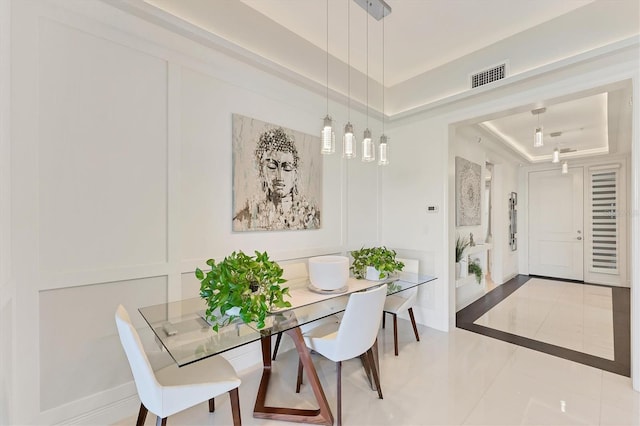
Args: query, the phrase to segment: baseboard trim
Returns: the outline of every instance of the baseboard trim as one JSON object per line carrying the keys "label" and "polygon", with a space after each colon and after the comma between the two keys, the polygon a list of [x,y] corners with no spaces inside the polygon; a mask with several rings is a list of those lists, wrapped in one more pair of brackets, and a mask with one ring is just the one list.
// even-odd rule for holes
{"label": "baseboard trim", "polygon": [[93,410],[89,412],[63,421],[56,425],[86,425],[88,426],[100,424],[112,424],[128,417],[135,416],[140,406],[140,401],[137,395],[134,395]]}

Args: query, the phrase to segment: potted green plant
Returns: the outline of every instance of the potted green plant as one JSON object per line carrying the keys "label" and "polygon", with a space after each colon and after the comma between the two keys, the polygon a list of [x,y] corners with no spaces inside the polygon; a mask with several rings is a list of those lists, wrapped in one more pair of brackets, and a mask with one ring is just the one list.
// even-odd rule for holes
{"label": "potted green plant", "polygon": [[461,264],[464,259],[464,251],[470,244],[469,240],[465,237],[458,236],[456,239],[455,254],[456,274],[456,278],[462,277],[462,271],[466,272],[466,269],[462,268]]}
{"label": "potted green plant", "polygon": [[482,280],[483,272],[481,267],[478,261],[477,260],[473,260],[469,263],[468,268],[468,272],[471,273],[475,274],[477,282],[480,284]]}
{"label": "potted green plant", "polygon": [[215,331],[237,318],[241,318],[245,322],[255,322],[258,329],[264,328],[266,315],[275,308],[291,307],[290,302],[284,300],[284,295],[289,296],[289,288],[279,286],[287,281],[282,278],[283,270],[276,262],[270,260],[266,252],[255,251],[255,256],[251,256],[240,251],[234,252],[217,263],[212,259],[207,260],[207,265],[212,269],[205,274],[201,269],[196,268],[195,275],[201,281],[200,296],[207,302],[206,316]]}
{"label": "potted green plant", "polygon": [[364,278],[373,280],[384,279],[390,274],[396,271],[400,271],[404,268],[404,264],[396,259],[396,252],[383,246],[381,247],[362,248],[358,250],[351,251],[353,262],[350,269],[356,278],[360,279]]}

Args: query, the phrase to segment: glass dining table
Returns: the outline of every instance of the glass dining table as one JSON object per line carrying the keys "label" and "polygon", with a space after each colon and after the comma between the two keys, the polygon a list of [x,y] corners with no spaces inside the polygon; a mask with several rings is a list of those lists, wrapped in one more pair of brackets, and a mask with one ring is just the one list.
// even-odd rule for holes
{"label": "glass dining table", "polygon": [[[289,280],[286,284],[290,289],[291,307],[276,310],[268,315],[263,328],[259,330],[255,323],[247,323],[237,320],[215,332],[205,317],[206,305],[202,298],[194,298],[143,307],[139,311],[154,333],[158,342],[180,367],[211,357],[256,341],[261,341],[263,371],[252,416],[260,418],[329,425],[333,424],[333,416],[299,327],[345,310],[349,294],[386,284],[388,295],[398,293],[435,280],[433,276],[402,272],[385,280],[377,281],[349,278],[346,290],[339,293],[319,291],[312,287],[307,279]],[[319,409],[301,409],[285,407],[272,407],[265,404],[272,366],[271,353],[271,336],[285,332],[293,341],[318,404]]]}

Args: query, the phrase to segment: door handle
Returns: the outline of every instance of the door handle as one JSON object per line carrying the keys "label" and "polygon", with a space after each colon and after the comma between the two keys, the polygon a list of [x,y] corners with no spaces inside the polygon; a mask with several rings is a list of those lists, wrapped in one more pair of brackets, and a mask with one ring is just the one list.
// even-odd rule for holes
{"label": "door handle", "polygon": [[580,236],[576,238],[578,239],[576,240],[582,240],[582,237]]}

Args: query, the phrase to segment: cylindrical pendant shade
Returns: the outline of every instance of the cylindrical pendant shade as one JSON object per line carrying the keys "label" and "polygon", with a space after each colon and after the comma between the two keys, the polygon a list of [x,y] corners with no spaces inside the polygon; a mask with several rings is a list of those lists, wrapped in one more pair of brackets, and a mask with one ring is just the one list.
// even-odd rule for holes
{"label": "cylindrical pendant shade", "polygon": [[356,139],[353,130],[353,125],[349,121],[345,126],[343,141],[343,154],[344,158],[351,159],[356,157]]}
{"label": "cylindrical pendant shade", "polygon": [[375,151],[371,137],[371,133],[369,129],[366,129],[364,132],[362,144],[362,162],[370,162],[375,160]]}
{"label": "cylindrical pendant shade", "polygon": [[565,160],[562,164],[562,174],[568,174],[568,164]]}
{"label": "cylindrical pendant shade", "polygon": [[379,146],[379,154],[378,165],[387,165],[389,164],[388,153],[388,139],[386,135],[382,134],[380,137]]}
{"label": "cylindrical pendant shade", "polygon": [[321,144],[322,142],[321,153],[324,154],[331,154],[335,152],[335,135],[332,128],[332,119],[328,114],[324,119],[324,126],[321,135]]}
{"label": "cylindrical pendant shade", "polygon": [[544,145],[543,138],[543,132],[542,127],[537,127],[534,136],[534,147],[541,147]]}
{"label": "cylindrical pendant shade", "polygon": [[558,163],[559,161],[559,152],[558,148],[555,148],[553,152],[552,163]]}

